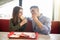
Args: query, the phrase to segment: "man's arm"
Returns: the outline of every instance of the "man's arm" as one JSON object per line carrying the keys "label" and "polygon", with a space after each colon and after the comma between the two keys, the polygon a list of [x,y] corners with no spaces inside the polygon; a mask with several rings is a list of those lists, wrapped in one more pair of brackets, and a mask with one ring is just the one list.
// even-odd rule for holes
{"label": "man's arm", "polygon": [[33,19],[40,29],[41,27],[42,29],[43,24],[39,21],[37,17],[33,18]]}
{"label": "man's arm", "polygon": [[38,28],[43,32],[41,33],[48,34],[49,33],[51,28],[50,29],[51,24],[49,19],[46,19],[45,23],[43,25],[40,21],[40,19],[39,21],[37,17],[33,17],[34,22],[36,23]]}

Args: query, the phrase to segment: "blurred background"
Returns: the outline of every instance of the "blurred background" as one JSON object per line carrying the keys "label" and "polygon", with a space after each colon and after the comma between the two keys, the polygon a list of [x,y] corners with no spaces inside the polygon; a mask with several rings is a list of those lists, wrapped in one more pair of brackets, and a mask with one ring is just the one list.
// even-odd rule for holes
{"label": "blurred background", "polygon": [[60,15],[59,17],[60,13],[60,10],[59,12],[60,8],[59,5],[60,7],[60,0],[0,0],[0,19],[10,19],[12,16],[12,11],[15,6],[22,6],[24,10],[23,9],[24,16],[29,17],[31,17],[30,11],[30,7],[34,5],[37,5],[40,9],[40,13],[41,13],[46,16],[50,18],[52,20],[60,21]]}

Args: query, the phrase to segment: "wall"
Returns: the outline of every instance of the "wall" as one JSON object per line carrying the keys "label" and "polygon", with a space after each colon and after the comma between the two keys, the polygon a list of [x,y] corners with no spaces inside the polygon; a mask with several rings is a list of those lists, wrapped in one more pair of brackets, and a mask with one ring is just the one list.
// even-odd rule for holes
{"label": "wall", "polygon": [[[27,0],[27,1],[23,0],[24,16],[27,16],[28,17],[28,16],[31,16],[31,14],[30,14],[30,9],[29,8],[30,8],[30,6],[34,5],[34,3],[35,3],[35,5],[38,5],[40,8],[40,12],[43,13],[46,16],[47,15],[47,17],[49,17],[50,19],[52,19],[52,13],[53,13],[53,11],[52,12],[53,8],[52,7],[53,7],[53,1],[52,0],[39,0],[39,1],[36,1],[34,0],[32,1],[32,0]],[[12,11],[14,7],[19,5],[19,0],[13,0],[13,1],[9,2],[1,6],[0,6],[0,19],[10,19],[12,17]],[[54,0],[54,21],[60,21],[60,0]],[[35,2],[33,3],[33,2]],[[28,12],[27,11],[28,10]],[[32,4],[31,3],[32,3]]]}
{"label": "wall", "polygon": [[54,0],[54,21],[60,21],[60,0]]}
{"label": "wall", "polygon": [[22,4],[24,11],[24,16],[29,17],[31,17],[30,8],[31,6],[35,5],[39,7],[40,9],[40,13],[41,13],[46,16],[50,18],[52,20],[53,7],[53,0],[23,0]]}
{"label": "wall", "polygon": [[0,6],[0,19],[10,19],[12,16],[12,12],[14,7],[19,5],[19,0],[14,0],[10,2],[5,3],[7,4],[1,5]]}

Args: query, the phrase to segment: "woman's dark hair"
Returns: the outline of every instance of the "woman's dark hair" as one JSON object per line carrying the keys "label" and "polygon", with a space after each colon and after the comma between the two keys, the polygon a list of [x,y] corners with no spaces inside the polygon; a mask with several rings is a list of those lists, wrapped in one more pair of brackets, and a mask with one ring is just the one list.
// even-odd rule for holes
{"label": "woman's dark hair", "polygon": [[19,10],[23,8],[19,6],[15,6],[17,7],[14,7],[12,17],[13,17],[12,21],[14,25],[14,26],[18,24],[18,20]]}

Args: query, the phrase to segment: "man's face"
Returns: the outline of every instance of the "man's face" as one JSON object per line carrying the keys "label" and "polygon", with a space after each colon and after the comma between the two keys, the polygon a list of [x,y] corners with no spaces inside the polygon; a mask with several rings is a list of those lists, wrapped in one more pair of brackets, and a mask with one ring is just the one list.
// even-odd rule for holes
{"label": "man's face", "polygon": [[38,16],[39,12],[39,9],[37,8],[32,8],[31,10],[30,8],[32,15],[34,15]]}

